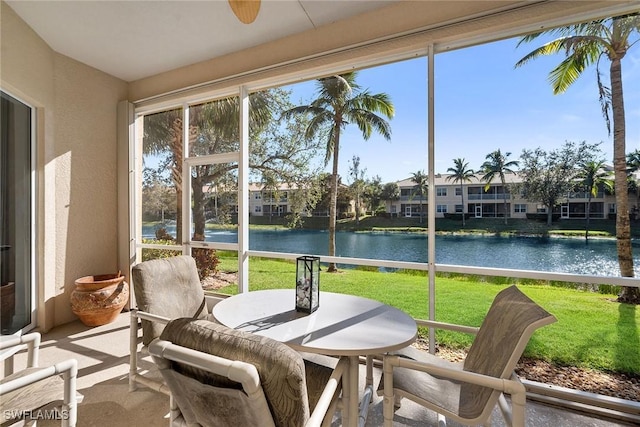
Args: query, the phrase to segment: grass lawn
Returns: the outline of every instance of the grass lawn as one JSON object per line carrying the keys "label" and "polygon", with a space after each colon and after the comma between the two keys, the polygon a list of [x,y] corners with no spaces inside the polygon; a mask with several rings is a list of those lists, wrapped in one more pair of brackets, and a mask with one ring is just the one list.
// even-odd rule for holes
{"label": "grass lawn", "polygon": [[[538,284],[524,284],[519,286],[522,291],[556,317],[558,321],[537,331],[530,341],[525,352],[526,356],[542,359],[560,365],[590,368],[599,370],[640,375],[640,307],[615,302],[616,296]],[[428,319],[427,279],[425,275],[406,272],[386,273],[356,269],[342,269],[338,274],[321,273],[321,290],[356,295],[378,300],[396,307],[419,319]],[[481,281],[477,278],[453,277],[436,277],[436,320],[479,327],[495,295],[509,284],[495,284]],[[249,280],[250,290],[293,288],[295,280],[295,263],[288,261],[257,258],[251,258],[249,265]],[[437,339],[440,344],[453,348],[464,348],[470,345],[472,337],[464,334],[438,330]],[[237,260],[234,253],[220,251],[219,270],[224,271],[237,271]],[[219,292],[234,294],[238,289],[235,285],[222,288]],[[426,330],[421,330],[420,335],[426,337]]]}

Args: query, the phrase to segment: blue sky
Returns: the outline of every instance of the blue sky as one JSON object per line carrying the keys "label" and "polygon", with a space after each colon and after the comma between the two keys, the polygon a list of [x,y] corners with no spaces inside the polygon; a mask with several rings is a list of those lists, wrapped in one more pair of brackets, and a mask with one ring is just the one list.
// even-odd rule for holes
{"label": "blue sky", "polygon": [[[612,161],[613,141],[608,134],[598,99],[595,67],[586,70],[577,82],[564,94],[554,96],[547,80],[548,73],[562,60],[563,56],[540,58],[516,70],[513,64],[543,42],[536,42],[516,48],[517,38],[435,55],[435,84],[435,144],[436,173],[445,173],[453,164],[452,159],[460,157],[465,159],[473,169],[479,168],[488,153],[497,149],[512,153],[509,159],[518,160],[523,149],[541,148],[551,150],[558,148],[566,141],[595,143],[602,142],[603,158],[608,162]],[[377,135],[365,142],[356,126],[349,126],[342,135],[339,172],[346,183],[351,182],[347,175],[353,155],[359,156],[367,178],[379,175],[384,183],[403,179],[420,170],[427,171],[427,106],[426,57],[359,71],[358,84],[374,93],[387,92],[395,105],[396,113],[392,121],[392,138],[390,142]],[[623,72],[627,133],[627,152],[640,148],[640,45],[636,45],[623,60]],[[291,100],[295,103],[307,103],[313,99],[315,88],[314,80],[287,87],[293,91]],[[603,80],[608,83],[609,60],[601,62],[601,70],[606,72]]]}

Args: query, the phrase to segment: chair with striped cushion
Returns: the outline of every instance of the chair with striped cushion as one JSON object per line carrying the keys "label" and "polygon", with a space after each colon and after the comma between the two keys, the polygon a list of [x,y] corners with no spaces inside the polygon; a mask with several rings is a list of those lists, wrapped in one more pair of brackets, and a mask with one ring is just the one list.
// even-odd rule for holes
{"label": "chair with striped cushion", "polygon": [[[182,255],[168,258],[145,261],[132,267],[132,283],[137,307],[131,310],[130,341],[130,360],[129,387],[132,392],[140,384],[168,394],[168,389],[161,379],[143,371],[139,366],[149,344],[161,334],[166,324],[172,319],[185,317],[200,318],[211,318],[210,311],[213,305],[224,296],[216,297],[205,296],[199,276],[194,258],[190,256]],[[139,322],[142,327],[142,347],[139,349]]]}
{"label": "chair with striped cushion", "polygon": [[[7,360],[19,351],[27,350],[27,363],[25,368],[9,374],[0,380],[0,425],[35,425],[38,419],[59,419],[63,427],[72,427],[76,425],[77,419],[77,404],[82,400],[82,396],[76,392],[76,384],[78,371],[76,359],[68,359],[47,367],[38,367],[38,360],[39,348],[41,337],[39,333],[35,332],[18,337],[0,341],[0,361]],[[51,404],[61,402],[60,406]],[[49,412],[45,413],[46,408]]]}
{"label": "chair with striped cushion", "polygon": [[185,425],[238,427],[251,426],[304,427],[330,425],[340,389],[342,376],[348,365],[348,359],[341,359],[325,381],[317,403],[310,403],[310,394],[307,387],[307,365],[301,355],[286,345],[270,338],[232,329],[210,321],[185,318],[171,321],[166,326],[160,338],[151,343],[149,350],[171,392],[171,426]]}
{"label": "chair with striped cushion", "polygon": [[[410,349],[385,356],[383,364],[383,388],[384,400],[383,407],[385,426],[392,427],[395,408],[402,398],[407,398],[446,417],[467,425],[489,424],[493,408],[498,403],[508,425],[525,426],[526,390],[513,371],[535,329],[557,321],[554,317],[521,292],[515,285],[500,292],[495,298],[474,340],[466,358],[462,363],[453,363],[416,349]],[[436,328],[460,330],[460,325],[450,325],[439,323]],[[511,396],[511,405],[506,401],[505,393]]]}

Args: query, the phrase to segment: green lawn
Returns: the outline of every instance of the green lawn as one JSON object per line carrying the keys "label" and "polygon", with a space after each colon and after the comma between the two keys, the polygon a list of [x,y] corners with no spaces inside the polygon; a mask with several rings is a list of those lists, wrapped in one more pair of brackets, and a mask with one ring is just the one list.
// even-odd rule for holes
{"label": "green lawn", "polygon": [[[535,333],[525,351],[526,356],[543,359],[558,364],[640,375],[640,307],[615,302],[615,296],[539,284],[518,285],[527,295],[555,316],[559,322],[542,328]],[[351,294],[378,300],[403,310],[415,318],[428,319],[427,279],[424,274],[411,274],[406,272],[386,273],[356,269],[342,269],[338,274],[321,273],[321,290],[326,291]],[[509,284],[496,284],[463,277],[436,277],[436,320],[475,326],[479,326],[495,295]],[[250,290],[282,288],[292,288],[295,281],[295,266],[293,262],[256,258],[251,258],[249,273]],[[439,331],[437,337],[439,343],[454,348],[463,348],[470,345],[472,337],[463,334]],[[237,260],[232,253],[220,252],[221,263],[218,268],[223,271],[237,271]],[[236,286],[229,286],[219,291],[232,294],[237,292]],[[425,330],[420,332],[423,337],[427,335]]]}

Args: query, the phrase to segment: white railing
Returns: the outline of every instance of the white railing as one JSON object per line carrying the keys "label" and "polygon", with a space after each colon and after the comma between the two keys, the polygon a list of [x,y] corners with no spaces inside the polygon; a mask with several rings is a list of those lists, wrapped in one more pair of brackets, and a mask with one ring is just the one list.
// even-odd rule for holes
{"label": "white railing", "polygon": [[[442,272],[486,276],[516,278],[556,281],[575,283],[598,284],[632,287],[640,287],[640,278],[609,276],[581,275],[566,273],[497,268],[478,267],[435,263],[435,272]],[[320,257],[321,262],[351,265],[356,265],[415,270],[428,271],[429,263],[384,260],[346,257],[331,257],[323,255],[313,255]],[[247,255],[257,257],[294,260],[302,254],[278,252],[258,251],[250,250]]]}

